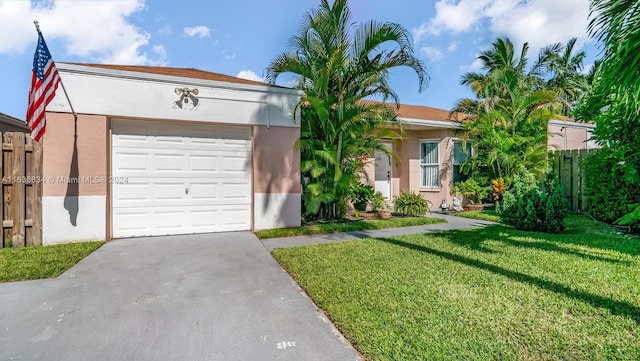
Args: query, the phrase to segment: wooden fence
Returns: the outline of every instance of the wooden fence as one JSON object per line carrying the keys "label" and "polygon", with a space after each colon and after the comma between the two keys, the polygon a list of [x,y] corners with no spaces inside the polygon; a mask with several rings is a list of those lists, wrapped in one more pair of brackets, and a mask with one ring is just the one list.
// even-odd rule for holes
{"label": "wooden fence", "polygon": [[588,206],[584,191],[583,173],[581,165],[581,161],[588,155],[591,150],[583,149],[573,150],[553,151],[549,153],[549,159],[553,168],[558,176],[559,182],[563,191],[568,204],[571,211],[586,211]]}
{"label": "wooden fence", "polygon": [[17,248],[42,244],[42,148],[41,144],[32,140],[28,134],[17,132],[0,133],[2,141],[2,157],[0,157],[0,168],[2,172],[2,194],[3,198],[2,217],[3,240],[0,244],[0,248],[7,247]]}

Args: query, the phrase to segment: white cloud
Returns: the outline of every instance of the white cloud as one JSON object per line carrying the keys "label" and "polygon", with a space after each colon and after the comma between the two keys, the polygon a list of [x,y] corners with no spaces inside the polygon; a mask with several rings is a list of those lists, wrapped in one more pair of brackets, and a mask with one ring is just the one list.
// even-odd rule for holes
{"label": "white cloud", "polygon": [[262,82],[264,82],[264,79],[260,76],[258,75],[254,72],[250,70],[241,70],[237,75],[238,78]]}
{"label": "white cloud", "polygon": [[451,53],[457,50],[458,44],[457,42],[450,42],[447,48],[447,52]]}
{"label": "white cloud", "polygon": [[168,64],[167,59],[167,52],[163,45],[155,45],[153,48],[153,52],[158,55],[158,58],[152,62],[151,61],[151,65],[161,66],[165,66]]}
{"label": "white cloud", "polygon": [[158,34],[166,35],[170,35],[172,32],[171,26],[169,24],[165,24],[165,25],[158,29]]}
{"label": "white cloud", "polygon": [[[158,60],[150,57],[142,49],[149,44],[150,35],[128,22],[127,17],[142,10],[144,6],[144,0],[120,0],[86,1],[53,0],[35,5],[28,1],[0,1],[0,34],[12,34],[0,37],[0,53],[24,53],[27,49],[34,48],[37,37],[31,19],[39,19],[43,34],[50,45],[53,39],[57,39],[64,44],[66,54],[83,58],[89,61],[105,63],[134,64],[149,64]],[[59,49],[50,49],[55,56],[60,55]],[[98,16],[87,16],[87,14],[101,14]]]}
{"label": "white cloud", "polygon": [[443,54],[441,50],[435,47],[428,46],[425,46],[421,47],[421,52],[427,56],[431,61],[436,62],[442,59],[443,58]]}
{"label": "white cloud", "polygon": [[428,34],[437,36],[444,32],[450,32],[456,34],[477,29],[487,24],[494,37],[509,36],[516,45],[529,42],[532,54],[537,53],[538,49],[546,45],[557,42],[565,43],[572,37],[578,37],[578,49],[589,39],[586,31],[589,12],[589,2],[585,0],[530,0],[526,1],[518,0],[440,0],[435,3],[436,14],[433,18],[411,31],[417,44]]}
{"label": "white cloud", "polygon": [[224,59],[227,60],[235,60],[236,56],[236,54],[235,52],[231,52],[227,49],[225,49],[220,53],[222,54]]}
{"label": "white cloud", "polygon": [[185,27],[183,30],[185,35],[189,36],[190,37],[198,36],[202,38],[205,37],[210,37],[210,30],[208,27],[204,26],[196,26],[194,27]]}
{"label": "white cloud", "polygon": [[460,70],[464,72],[477,72],[481,70],[483,64],[481,60],[476,58],[471,64],[465,65],[460,66]]}

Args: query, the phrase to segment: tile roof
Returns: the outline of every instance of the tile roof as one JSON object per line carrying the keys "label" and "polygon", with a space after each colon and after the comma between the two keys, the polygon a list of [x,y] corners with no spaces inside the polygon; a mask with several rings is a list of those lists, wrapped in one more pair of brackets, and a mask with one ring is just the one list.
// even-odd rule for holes
{"label": "tile roof", "polygon": [[137,72],[161,75],[181,77],[198,79],[234,83],[252,85],[275,87],[282,88],[282,87],[262,82],[244,79],[223,74],[205,71],[193,68],[177,68],[169,67],[147,66],[122,65],[112,64],[71,63],[65,63],[67,64],[108,69],[124,71]]}
{"label": "tile roof", "polygon": [[425,106],[411,105],[401,104],[397,111],[398,117],[402,118],[419,119],[425,120],[446,121],[456,121],[456,113],[450,115],[450,111],[442,109]]}

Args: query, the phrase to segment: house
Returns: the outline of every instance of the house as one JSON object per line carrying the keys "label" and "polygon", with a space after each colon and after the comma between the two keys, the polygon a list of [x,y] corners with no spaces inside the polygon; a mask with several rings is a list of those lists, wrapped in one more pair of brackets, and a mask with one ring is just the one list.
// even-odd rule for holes
{"label": "house", "polygon": [[162,67],[56,63],[77,118],[73,117],[71,107],[61,87],[47,109],[47,130],[43,138],[43,244],[87,240],[108,240],[114,238],[266,229],[301,225],[301,189],[299,171],[299,153],[294,146],[300,132],[294,114],[301,95],[300,91],[200,70]]}
{"label": "house", "polygon": [[548,127],[548,146],[549,150],[577,150],[584,149],[589,150],[599,148],[599,145],[592,139],[592,133],[596,125],[592,122],[579,122],[571,118],[563,117],[564,118],[550,120]]}
{"label": "house", "polygon": [[0,132],[29,132],[25,122],[21,120],[0,112]]}
{"label": "house", "polygon": [[[450,193],[454,183],[461,180],[460,166],[471,152],[471,144],[467,142],[465,150],[461,141],[459,131],[461,127],[454,114],[449,111],[430,107],[401,104],[397,112],[398,120],[403,124],[404,140],[394,145],[390,142],[386,145],[397,155],[397,159],[393,159],[383,152],[376,152],[374,158],[370,159],[365,166],[366,178],[376,191],[381,192],[388,201],[402,192],[418,192],[431,203],[431,210],[437,210],[443,200],[451,206],[453,197]],[[596,146],[590,139],[595,124],[579,123],[570,119],[554,119],[549,122],[548,131],[548,139],[549,149],[577,149],[592,148]]]}

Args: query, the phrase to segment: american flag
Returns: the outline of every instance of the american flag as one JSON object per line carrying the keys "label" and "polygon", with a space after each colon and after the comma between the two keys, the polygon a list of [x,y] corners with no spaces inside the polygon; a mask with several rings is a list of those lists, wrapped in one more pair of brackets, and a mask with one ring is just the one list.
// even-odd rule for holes
{"label": "american flag", "polygon": [[34,57],[28,107],[27,111],[26,120],[27,125],[30,129],[31,136],[34,140],[38,141],[44,133],[46,125],[45,114],[45,109],[48,103],[54,98],[57,87],[60,82],[59,75],[41,32],[39,32],[38,42]]}

